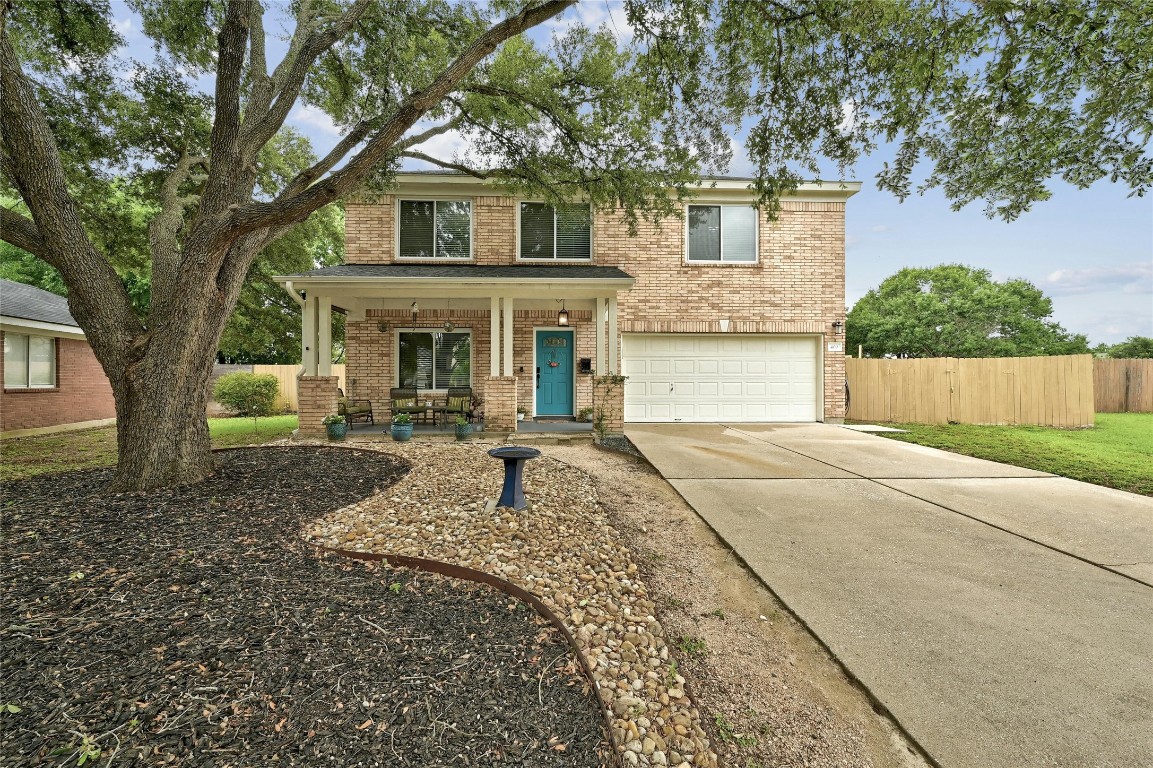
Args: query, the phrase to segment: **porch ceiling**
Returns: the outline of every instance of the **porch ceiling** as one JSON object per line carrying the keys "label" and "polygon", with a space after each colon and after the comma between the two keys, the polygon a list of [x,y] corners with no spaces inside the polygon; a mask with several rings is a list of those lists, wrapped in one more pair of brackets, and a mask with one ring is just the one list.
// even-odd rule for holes
{"label": "porch ceiling", "polygon": [[553,295],[572,299],[610,297],[633,286],[636,279],[616,267],[581,265],[540,266],[536,265],[499,266],[419,264],[386,264],[378,265],[350,264],[323,268],[302,273],[274,277],[280,284],[321,294],[370,298],[405,297],[411,298],[500,296],[505,297],[541,297]]}

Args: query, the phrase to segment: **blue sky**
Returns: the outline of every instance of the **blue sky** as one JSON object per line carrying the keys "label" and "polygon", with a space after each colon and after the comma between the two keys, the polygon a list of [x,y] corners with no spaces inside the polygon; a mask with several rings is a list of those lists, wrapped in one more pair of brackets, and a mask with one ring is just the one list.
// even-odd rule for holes
{"label": "blue sky", "polygon": [[[1087,334],[1091,343],[1114,343],[1134,335],[1153,336],[1153,198],[1127,198],[1127,188],[1102,181],[1083,191],[1056,180],[1052,184],[1053,197],[1011,223],[984,217],[981,202],[955,213],[939,191],[912,197],[902,204],[893,195],[877,190],[873,179],[888,156],[883,150],[857,164],[849,178],[864,182],[863,190],[849,201],[847,209],[847,302],[850,306],[866,292],[902,267],[960,263],[989,270],[995,279],[1025,278],[1053,299],[1054,319],[1071,332]],[[580,4],[533,35],[539,39],[578,20],[593,26],[608,24],[622,39],[629,36],[618,1],[592,0]],[[288,122],[310,138],[317,152],[322,154],[333,145],[340,134],[325,114],[300,105],[291,114]],[[139,22],[121,7],[117,9],[131,57],[150,59],[149,44],[140,32]],[[429,154],[448,160],[465,146],[457,135],[440,136],[422,147]],[[752,170],[740,144],[743,135],[735,134],[731,175],[748,175]],[[277,55],[270,41],[270,58]]]}

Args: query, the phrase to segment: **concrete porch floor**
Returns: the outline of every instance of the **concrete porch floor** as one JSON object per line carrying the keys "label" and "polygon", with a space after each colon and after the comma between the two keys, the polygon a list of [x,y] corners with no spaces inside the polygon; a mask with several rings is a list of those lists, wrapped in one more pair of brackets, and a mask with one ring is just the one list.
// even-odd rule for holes
{"label": "concrete porch floor", "polygon": [[[592,441],[594,434],[592,423],[550,419],[525,419],[518,422],[518,428],[515,432],[497,431],[485,431],[483,420],[473,424],[474,437],[478,439],[532,442],[552,439],[566,441]],[[454,424],[436,425],[430,423],[414,422],[413,440],[433,440],[454,439]],[[348,433],[348,439],[367,440],[390,440],[388,422],[381,422],[374,425],[359,423],[352,425]]]}

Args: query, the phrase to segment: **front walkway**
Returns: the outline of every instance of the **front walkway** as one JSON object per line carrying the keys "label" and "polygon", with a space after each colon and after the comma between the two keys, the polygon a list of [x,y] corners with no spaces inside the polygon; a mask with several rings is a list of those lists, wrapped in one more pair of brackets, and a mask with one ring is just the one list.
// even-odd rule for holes
{"label": "front walkway", "polygon": [[630,425],[625,433],[686,500],[942,767],[1153,765],[1153,499],[825,425]]}
{"label": "front walkway", "polygon": [[[474,434],[488,437],[497,436],[506,436],[511,437],[549,435],[593,439],[593,427],[592,423],[571,421],[526,419],[518,422],[518,430],[514,433],[497,432],[489,433],[485,432],[483,419],[473,424]],[[353,424],[348,436],[360,439],[386,439],[389,433],[389,423],[384,420],[374,425],[359,423]],[[414,425],[414,439],[425,437],[437,438],[454,436],[455,425],[451,422],[445,425],[438,425],[417,421]]]}

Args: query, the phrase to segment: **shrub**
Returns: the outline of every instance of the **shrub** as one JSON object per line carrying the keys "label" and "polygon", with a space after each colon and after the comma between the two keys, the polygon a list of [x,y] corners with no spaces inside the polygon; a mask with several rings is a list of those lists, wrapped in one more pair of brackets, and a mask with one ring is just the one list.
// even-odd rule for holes
{"label": "shrub", "polygon": [[216,382],[213,395],[214,399],[239,415],[256,417],[269,415],[274,412],[275,401],[279,391],[279,384],[276,377],[268,374],[258,375],[242,372],[223,375]]}

